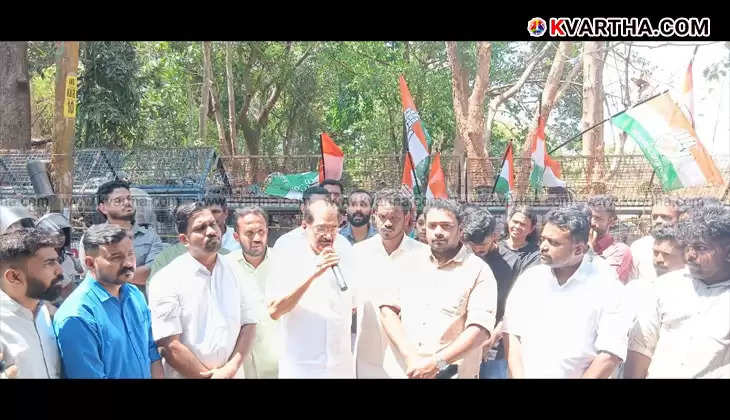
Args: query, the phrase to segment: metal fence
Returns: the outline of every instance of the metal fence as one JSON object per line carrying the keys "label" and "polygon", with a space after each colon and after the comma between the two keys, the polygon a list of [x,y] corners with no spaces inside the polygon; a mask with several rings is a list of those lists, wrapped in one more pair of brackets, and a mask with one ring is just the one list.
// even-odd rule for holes
{"label": "metal fence", "polygon": [[[99,221],[95,208],[96,203],[94,195],[99,185],[116,177],[124,179],[149,194],[155,217],[158,232],[166,240],[172,242],[176,236],[172,212],[181,202],[198,198],[213,188],[227,195],[231,209],[252,203],[263,207],[270,212],[270,224],[276,236],[297,224],[298,202],[267,196],[264,192],[266,177],[275,172],[289,174],[316,170],[320,155],[280,156],[218,156],[213,148],[179,148],[174,149],[136,149],[127,151],[103,149],[81,149],[74,152],[73,197],[71,212],[75,236],[79,236],[89,225]],[[562,166],[562,178],[568,183],[565,191],[529,191],[521,197],[525,202],[540,206],[549,206],[566,201],[583,201],[593,194],[610,193],[618,198],[618,206],[624,217],[616,232],[620,236],[631,237],[646,230],[646,219],[630,219],[630,215],[638,216],[647,211],[655,198],[663,194],[659,180],[652,178],[652,168],[642,155],[608,156],[600,165],[583,156],[564,156],[554,157]],[[459,160],[444,154],[441,159],[450,196],[461,201],[481,203],[490,206],[498,213],[504,208],[504,198],[490,193],[501,162],[500,158]],[[342,180],[347,192],[357,187],[373,191],[386,187],[397,187],[401,184],[403,155],[346,155]],[[36,197],[25,166],[29,159],[50,160],[50,155],[43,151],[0,150],[0,200],[23,200]],[[668,193],[672,195],[724,197],[725,203],[729,203],[727,191],[730,178],[730,155],[712,156],[723,176],[723,186],[686,188]],[[514,162],[518,182],[517,189],[523,189],[524,171],[530,169],[529,162],[517,157]],[[42,204],[28,206],[39,215],[47,210]],[[586,175],[590,164],[596,168],[590,182]]]}
{"label": "metal fence", "polygon": [[[537,204],[548,202],[557,195],[573,200],[582,201],[595,194],[613,194],[618,200],[618,205],[623,207],[650,206],[656,196],[664,194],[659,179],[652,176],[653,170],[643,155],[608,155],[600,163],[585,156],[559,156],[554,158],[562,167],[562,178],[567,184],[565,192],[543,189],[537,192],[529,190],[524,183],[529,177],[524,172],[530,170],[530,159],[515,158],[514,163],[517,181],[516,190],[527,192],[521,197]],[[317,170],[319,155],[299,156],[234,156],[220,158],[228,170],[231,184],[233,188],[232,197],[262,196],[261,188],[266,176],[272,172],[293,173]],[[449,155],[442,155],[441,160],[450,196],[467,202],[482,202],[494,205],[503,203],[503,198],[491,194],[497,172],[500,168],[501,158],[482,159],[470,158],[461,162]],[[343,176],[341,180],[347,189],[361,188],[375,190],[385,187],[398,187],[401,181],[403,156],[399,155],[357,155],[345,157]],[[713,157],[723,176],[724,185],[687,188],[667,193],[671,195],[724,197],[730,177],[730,155],[721,155]],[[593,168],[590,181],[587,176],[589,166]]]}

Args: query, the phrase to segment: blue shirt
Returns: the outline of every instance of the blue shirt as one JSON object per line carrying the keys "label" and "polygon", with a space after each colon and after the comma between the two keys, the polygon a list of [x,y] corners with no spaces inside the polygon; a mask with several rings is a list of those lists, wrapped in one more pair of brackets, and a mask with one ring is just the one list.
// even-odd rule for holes
{"label": "blue shirt", "polygon": [[152,335],[150,311],[140,290],[134,286],[126,283],[121,286],[118,298],[111,296],[103,286],[88,273],[84,281],[77,287],[56,312],[53,322],[63,366],[64,378],[151,378],[150,364],[161,359]]}
{"label": "blue shirt", "polygon": [[[339,230],[339,233],[345,237],[351,244],[355,244],[355,239],[352,231],[352,227],[349,222],[347,225]],[[368,239],[370,238],[378,233],[376,229],[372,223],[368,223],[368,230],[367,235],[364,239]]]}

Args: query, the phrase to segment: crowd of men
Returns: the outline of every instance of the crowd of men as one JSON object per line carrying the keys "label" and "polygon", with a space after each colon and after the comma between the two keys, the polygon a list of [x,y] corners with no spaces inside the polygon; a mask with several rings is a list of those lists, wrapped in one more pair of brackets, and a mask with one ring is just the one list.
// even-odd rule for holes
{"label": "crowd of men", "polygon": [[166,246],[150,226],[138,225],[129,185],[115,180],[98,188],[98,209],[107,222],[88,228],[80,240],[78,260],[70,250],[71,228],[64,216],[53,213],[36,220],[23,208],[0,208],[0,378],[328,378],[730,378],[730,210],[714,199],[679,200],[667,198],[652,206],[652,231],[629,246],[612,237],[611,228],[618,222],[615,199],[606,195],[552,209],[542,218],[529,206],[511,206],[502,223],[483,206],[431,199],[421,209],[406,189],[355,190],[345,196],[341,182],[327,180],[303,192],[300,226],[283,235],[269,248],[269,217],[261,207],[247,206],[230,212],[223,196],[212,194],[199,201],[182,203],[174,212],[179,243]]}

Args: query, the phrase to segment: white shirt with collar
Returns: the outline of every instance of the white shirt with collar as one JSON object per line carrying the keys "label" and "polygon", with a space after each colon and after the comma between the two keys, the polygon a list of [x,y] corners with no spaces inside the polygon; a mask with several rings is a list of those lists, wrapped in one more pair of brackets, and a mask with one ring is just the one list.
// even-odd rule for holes
{"label": "white shirt with collar", "polygon": [[17,378],[38,379],[55,379],[60,378],[61,370],[61,362],[50,315],[44,302],[40,302],[34,314],[7,295],[4,291],[0,290],[0,349],[7,366],[15,365],[18,369]]}
{"label": "white shirt with collar", "polygon": [[[335,240],[334,248],[340,258],[339,266],[349,289],[341,292],[331,269],[327,270],[312,282],[295,307],[279,319],[281,346],[279,365],[279,378],[354,378],[354,362],[351,345],[352,310],[354,306],[353,289],[358,288],[351,244],[343,236],[342,240]],[[283,247],[278,241],[273,251],[279,262],[272,267],[267,280],[265,293],[267,302],[271,302],[293,291],[296,287],[304,282],[316,263],[318,257],[312,250],[302,231],[294,233]]]}
{"label": "white shirt with collar", "polygon": [[391,369],[392,366],[397,366],[397,357],[382,326],[377,305],[381,299],[381,295],[398,286],[403,279],[413,274],[414,264],[422,263],[417,252],[425,250],[428,246],[405,235],[399,245],[391,254],[387,254],[380,235],[377,235],[355,244],[352,249],[356,256],[361,277],[356,297],[357,307],[357,335],[355,343],[356,372],[358,378],[380,378],[403,377],[400,367]]}
{"label": "white shirt with collar", "polygon": [[[293,245],[296,247],[308,246],[306,243],[307,239],[305,235],[303,227],[300,226],[284,234],[278,238],[274,244],[273,249],[278,252],[284,248]],[[337,233],[334,244],[337,246],[353,245],[342,235]],[[301,244],[303,240],[305,244]]]}
{"label": "white shirt with collar", "polygon": [[624,286],[602,268],[592,263],[590,257],[586,255],[575,273],[561,286],[550,267],[541,263],[526,270],[516,281],[508,297],[503,325],[505,331],[520,338],[524,373],[526,378],[580,378],[601,350],[625,360],[627,351],[628,331],[631,320],[622,306]]}
{"label": "white shirt with collar", "polygon": [[[239,282],[233,270],[219,253],[212,273],[188,252],[161,269],[149,287],[149,305],[151,312],[152,330],[155,341],[170,336],[180,334],[180,341],[207,367],[216,368],[226,363],[232,354],[242,325],[256,323],[255,307],[246,304],[241,297]],[[169,365],[165,363],[165,378],[180,378],[183,376]],[[243,367],[234,377],[243,378]]]}

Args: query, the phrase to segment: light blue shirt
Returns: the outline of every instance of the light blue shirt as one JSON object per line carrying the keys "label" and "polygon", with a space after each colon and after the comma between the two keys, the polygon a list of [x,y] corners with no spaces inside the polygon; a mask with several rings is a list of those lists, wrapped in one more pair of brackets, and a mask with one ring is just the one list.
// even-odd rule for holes
{"label": "light blue shirt", "polygon": [[56,312],[53,323],[62,362],[64,378],[130,378],[145,379],[151,377],[150,365],[161,358],[153,339],[151,325],[151,315],[142,293],[136,286],[126,283],[121,286],[118,298],[111,296],[107,290],[88,273],[86,279],[77,287]]}
{"label": "light blue shirt", "polygon": [[221,248],[228,251],[232,251],[241,249],[240,243],[233,238],[234,228],[230,226],[226,226],[226,233],[222,234],[221,241]]}
{"label": "light blue shirt", "polygon": [[[339,230],[339,233],[345,237],[351,244],[355,244],[355,239],[352,231],[352,227],[349,222],[347,225]],[[369,239],[378,233],[376,229],[372,223],[368,223],[368,231],[367,235],[364,239]]]}

